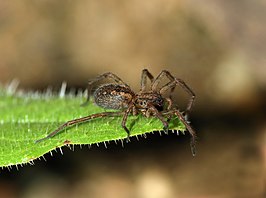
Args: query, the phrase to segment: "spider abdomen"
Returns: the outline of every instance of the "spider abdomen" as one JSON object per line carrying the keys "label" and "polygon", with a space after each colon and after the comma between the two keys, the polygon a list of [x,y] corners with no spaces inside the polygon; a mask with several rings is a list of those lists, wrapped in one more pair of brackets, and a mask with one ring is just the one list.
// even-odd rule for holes
{"label": "spider abdomen", "polygon": [[94,102],[99,106],[108,109],[123,109],[127,108],[134,95],[134,94],[128,86],[116,84],[105,84],[96,89],[96,90],[94,93]]}

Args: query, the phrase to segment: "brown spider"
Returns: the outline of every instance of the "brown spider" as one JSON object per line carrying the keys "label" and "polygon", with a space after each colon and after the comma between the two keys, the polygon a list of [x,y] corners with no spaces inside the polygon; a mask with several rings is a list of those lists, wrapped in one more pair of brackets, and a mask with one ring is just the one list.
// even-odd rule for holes
{"label": "brown spider", "polygon": [[[183,80],[173,77],[168,71],[164,70],[154,79],[153,75],[146,69],[142,70],[141,83],[141,88],[138,93],[134,93],[129,86],[125,83],[116,75],[110,72],[100,75],[88,83],[88,96],[86,102],[82,106],[86,105],[89,101],[93,84],[101,80],[106,79],[114,80],[116,83],[103,84],[97,88],[93,95],[95,103],[99,106],[108,109],[121,110],[117,112],[105,112],[93,114],[88,116],[68,121],[54,131],[43,138],[36,141],[39,142],[52,137],[65,128],[72,125],[88,121],[92,119],[110,116],[116,116],[123,115],[122,122],[121,124],[123,128],[127,133],[127,141],[129,140],[130,132],[126,125],[127,119],[129,114],[136,115],[140,113],[146,117],[155,116],[162,122],[164,131],[168,129],[168,123],[172,116],[176,115],[186,127],[191,136],[191,148],[193,156],[196,154],[195,143],[196,134],[185,117],[190,112],[195,99],[195,95],[191,89],[187,86]],[[179,111],[176,106],[173,105],[171,97],[174,90],[177,85],[184,89],[191,96],[184,114]],[[171,81],[160,88],[157,87],[161,81],[165,76]],[[147,91],[147,78],[149,78],[152,83]],[[169,97],[163,97],[163,94],[170,89]],[[167,120],[164,118],[167,117]]]}

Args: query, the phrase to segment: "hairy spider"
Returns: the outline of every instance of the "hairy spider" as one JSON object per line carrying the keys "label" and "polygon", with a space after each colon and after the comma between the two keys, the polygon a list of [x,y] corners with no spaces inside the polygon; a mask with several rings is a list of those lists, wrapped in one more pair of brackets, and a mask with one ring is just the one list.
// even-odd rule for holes
{"label": "hairy spider", "polygon": [[[82,106],[86,105],[89,102],[92,88],[95,83],[104,79],[113,80],[115,83],[103,84],[96,89],[93,95],[95,103],[99,106],[108,109],[115,109],[121,111],[113,112],[105,112],[93,114],[88,116],[68,121],[52,132],[45,137],[36,141],[39,142],[52,137],[65,128],[72,125],[88,121],[92,119],[110,116],[123,116],[121,125],[127,133],[127,140],[129,140],[130,132],[126,125],[127,119],[130,114],[136,115],[140,113],[146,117],[155,116],[162,122],[164,131],[168,129],[168,123],[173,115],[177,116],[187,129],[191,136],[191,147],[192,153],[194,156],[196,151],[195,146],[195,142],[196,134],[185,117],[190,112],[194,102],[195,95],[191,89],[186,84],[183,80],[173,77],[170,72],[164,70],[154,79],[153,75],[146,69],[143,69],[141,77],[141,88],[138,93],[134,93],[129,86],[125,83],[116,75],[110,72],[100,75],[88,83],[88,96],[86,102]],[[182,113],[177,109],[176,105],[173,105],[172,98],[172,93],[177,85],[184,89],[190,96],[190,99],[185,111]],[[168,78],[169,82],[159,88],[159,84],[164,77]],[[147,77],[151,82],[150,87],[147,87]],[[162,96],[169,90],[169,97]]]}

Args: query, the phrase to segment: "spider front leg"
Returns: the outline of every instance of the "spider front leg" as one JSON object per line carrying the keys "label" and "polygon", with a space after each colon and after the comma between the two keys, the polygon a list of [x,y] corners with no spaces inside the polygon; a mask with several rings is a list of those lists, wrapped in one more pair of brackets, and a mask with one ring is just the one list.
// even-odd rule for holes
{"label": "spider front leg", "polygon": [[84,117],[76,119],[75,119],[68,121],[49,134],[45,137],[35,141],[35,143],[38,143],[42,141],[50,138],[54,136],[64,129],[72,125],[86,122],[87,121],[98,118],[106,117],[108,116],[112,117],[117,116],[122,114],[124,112],[102,112],[104,113],[100,113],[94,114]]}
{"label": "spider front leg", "polygon": [[89,102],[92,88],[94,83],[95,83],[104,79],[107,79],[114,80],[116,83],[124,85],[128,87],[129,87],[125,82],[116,75],[110,72],[106,72],[108,73],[105,73],[88,82],[88,84],[87,89],[88,93],[86,101],[82,104],[80,105],[82,106],[86,106]]}
{"label": "spider front leg", "polygon": [[169,125],[168,121],[166,121],[161,112],[158,111],[153,105],[149,105],[149,107],[148,109],[145,113],[145,115],[146,117],[150,117],[152,115],[159,119],[162,123],[163,125],[163,129],[166,133],[168,131]]}
{"label": "spider front leg", "polygon": [[177,85],[179,86],[190,95],[190,98],[187,107],[185,111],[185,115],[186,114],[190,112],[195,100],[195,95],[191,88],[181,79],[180,79],[173,77],[169,71],[163,70],[157,77],[154,81],[152,85],[152,90],[155,90],[157,87],[159,83],[163,77],[164,76],[166,76],[170,81],[170,82],[163,86],[160,90],[160,94],[164,94],[166,91],[170,89],[170,97],[169,97],[171,100],[171,94],[174,90]]}
{"label": "spider front leg", "polygon": [[190,143],[192,155],[195,156],[196,154],[196,133],[187,121],[185,117],[176,109],[173,109],[172,113],[176,115],[179,119],[185,126],[188,132],[190,133],[191,137],[191,141]]}
{"label": "spider front leg", "polygon": [[185,114],[189,113],[191,110],[195,100],[195,94],[189,86],[181,79],[179,79],[175,78],[175,82],[189,94],[190,96],[189,102],[185,111]]}
{"label": "spider front leg", "polygon": [[146,69],[143,69],[141,77],[141,89],[140,91],[142,92],[146,90],[147,86],[147,77],[150,79],[151,83],[153,82],[154,78],[152,74]]}

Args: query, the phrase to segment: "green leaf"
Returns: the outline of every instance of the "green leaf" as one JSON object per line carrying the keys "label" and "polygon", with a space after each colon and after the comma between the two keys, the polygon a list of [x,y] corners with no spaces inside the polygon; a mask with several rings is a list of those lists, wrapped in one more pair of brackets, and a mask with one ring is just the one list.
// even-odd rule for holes
{"label": "green leaf", "polygon": [[[77,96],[69,95],[62,97],[49,94],[31,93],[25,93],[18,95],[10,94],[0,89],[0,167],[4,167],[9,166],[30,163],[35,159],[40,157],[49,152],[65,145],[90,144],[100,143],[108,141],[119,140],[126,138],[127,134],[121,126],[121,117],[108,117],[91,120],[85,123],[79,124],[63,130],[53,137],[45,140],[39,143],[35,143],[35,141],[46,136],[66,121],[109,110],[105,110],[91,103],[87,106],[83,107],[79,106],[84,102],[85,98],[81,96]],[[127,126],[130,130],[132,136],[144,135],[145,133],[162,130],[162,124],[157,118],[146,118],[141,115],[137,116],[128,116]],[[170,129],[184,131],[186,127],[175,117],[170,123]]]}

